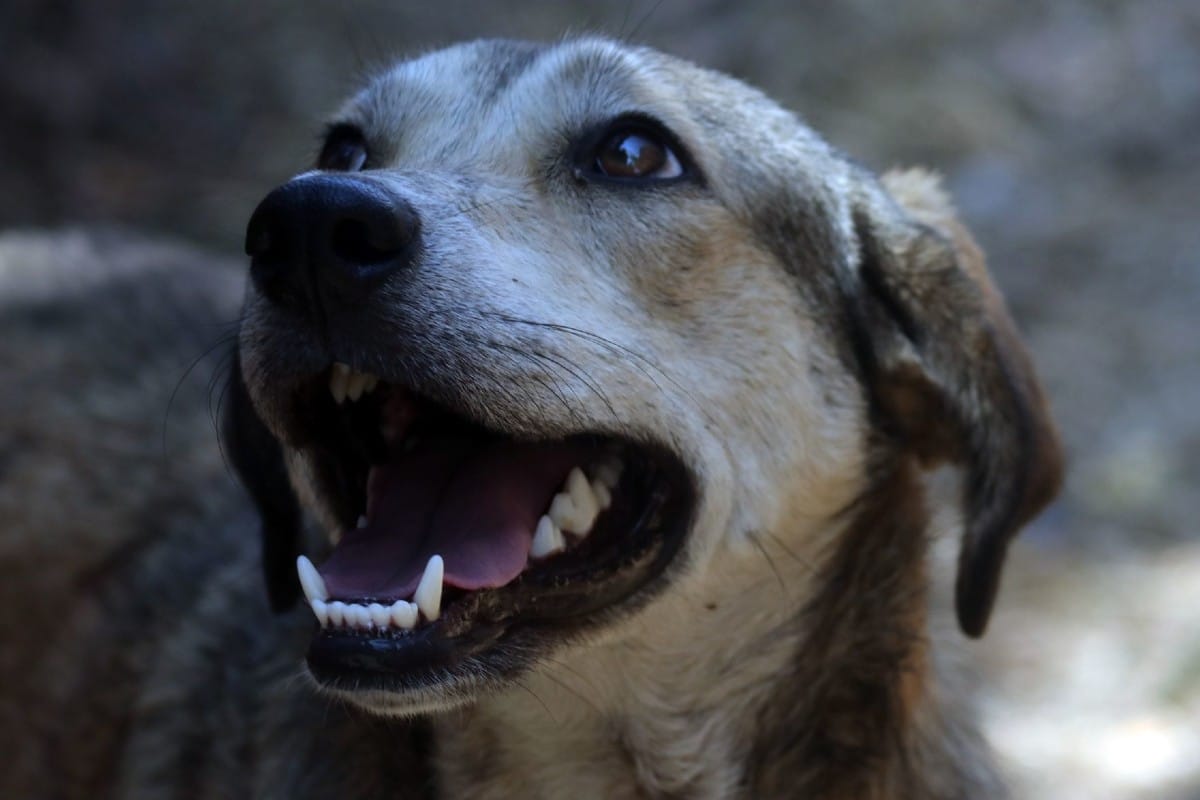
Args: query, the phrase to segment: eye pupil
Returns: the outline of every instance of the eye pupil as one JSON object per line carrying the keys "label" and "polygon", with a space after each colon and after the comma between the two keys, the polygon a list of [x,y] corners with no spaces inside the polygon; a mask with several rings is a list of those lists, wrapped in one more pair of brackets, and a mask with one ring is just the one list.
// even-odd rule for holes
{"label": "eye pupil", "polygon": [[613,177],[642,177],[652,175],[665,167],[667,163],[667,152],[662,145],[639,133],[619,133],[608,140],[602,148],[597,158],[597,166],[604,174]]}

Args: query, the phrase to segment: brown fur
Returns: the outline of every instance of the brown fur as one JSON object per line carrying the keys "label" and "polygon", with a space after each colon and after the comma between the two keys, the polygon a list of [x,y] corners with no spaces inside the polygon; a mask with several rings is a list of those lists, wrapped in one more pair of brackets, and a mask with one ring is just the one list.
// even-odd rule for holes
{"label": "brown fur", "polygon": [[927,533],[929,520],[914,463],[904,458],[879,465],[877,483],[852,512],[853,521],[823,566],[819,590],[806,609],[808,633],[794,659],[789,684],[762,722],[749,772],[750,797],[893,798],[1001,797],[998,780],[988,767],[987,746],[973,733],[962,731],[948,737],[943,726],[960,724],[962,711],[941,696],[948,678],[933,657],[928,620]]}

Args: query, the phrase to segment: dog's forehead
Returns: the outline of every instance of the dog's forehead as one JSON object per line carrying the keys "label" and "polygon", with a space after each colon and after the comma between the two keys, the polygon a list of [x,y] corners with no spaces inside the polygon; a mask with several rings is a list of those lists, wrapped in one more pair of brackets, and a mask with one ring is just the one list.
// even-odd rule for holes
{"label": "dog's forehead", "polygon": [[481,116],[514,82],[528,71],[547,51],[547,46],[538,43],[503,40],[482,40],[458,45],[395,64],[371,83],[352,104],[356,112],[364,115],[367,122],[400,130],[428,119],[443,127],[446,119],[464,123]]}
{"label": "dog's forehead", "polygon": [[458,45],[397,64],[366,87],[344,108],[340,119],[364,129],[377,167],[417,172],[437,172],[484,180],[503,175],[535,187],[570,151],[572,142],[623,114],[634,112],[655,118],[675,133],[697,166],[710,193],[793,273],[842,264],[854,239],[848,205],[855,173],[848,162],[796,116],[756,89],[732,77],[647,48],[629,46],[599,37],[548,45],[506,40],[483,40]]}
{"label": "dog's forehead", "polygon": [[577,39],[553,45],[504,40],[484,40],[459,45],[396,64],[371,83],[342,110],[339,118],[364,128],[384,166],[398,158],[408,167],[434,157],[469,157],[485,151],[493,155],[521,142],[544,143],[547,135],[567,139],[585,126],[627,112],[642,112],[658,118],[685,138],[717,138],[738,127],[731,115],[705,112],[741,95],[770,102],[739,82],[651,50],[629,47],[604,39]]}

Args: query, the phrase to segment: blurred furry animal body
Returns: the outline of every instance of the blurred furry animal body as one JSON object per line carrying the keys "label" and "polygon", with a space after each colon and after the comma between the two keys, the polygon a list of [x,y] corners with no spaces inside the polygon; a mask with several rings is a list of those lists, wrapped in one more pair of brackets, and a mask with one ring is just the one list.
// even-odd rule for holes
{"label": "blurred furry animal body", "polygon": [[[930,617],[932,512],[962,516],[955,608],[962,629],[979,636],[987,623],[1008,541],[1056,492],[1059,446],[1028,359],[973,244],[932,177],[916,170],[875,178],[834,151],[788,112],[739,82],[648,50],[583,38],[551,46],[485,40],[436,52],[385,71],[335,116],[317,171],[296,177],[264,199],[247,229],[251,266],[224,423],[226,453],[255,500],[256,514],[228,484],[218,455],[202,446],[207,416],[186,391],[167,422],[168,460],[148,445],[180,367],[239,312],[240,275],[186,252],[116,237],[7,237],[0,246],[3,347],[29,406],[4,433],[0,557],[6,573],[0,743],[15,765],[0,778],[0,794],[33,797],[648,797],[979,798],[1003,794],[948,659],[955,638]],[[964,470],[961,504],[928,493],[921,471],[944,461]],[[260,536],[273,617],[258,579]]]}

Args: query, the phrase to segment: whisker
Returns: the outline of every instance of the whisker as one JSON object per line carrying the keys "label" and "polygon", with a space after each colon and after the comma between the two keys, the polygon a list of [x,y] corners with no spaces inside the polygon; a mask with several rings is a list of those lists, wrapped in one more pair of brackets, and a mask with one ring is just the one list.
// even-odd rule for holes
{"label": "whisker", "polygon": [[756,536],[750,535],[750,540],[765,559],[769,567],[774,575],[782,593],[787,595],[787,586],[773,559],[770,554]]}
{"label": "whisker", "polygon": [[[177,396],[184,383],[194,370],[216,350],[221,347],[236,342],[241,323],[240,319],[229,324],[233,328],[223,333],[210,345],[203,350],[186,368],[180,376],[172,390],[164,414],[161,429],[160,446],[162,450],[163,457],[167,458],[167,434],[170,417]],[[221,371],[223,361],[229,354],[223,354],[222,359],[214,371],[214,375]]]}
{"label": "whisker", "polygon": [[583,384],[604,403],[614,420],[619,420],[620,418],[615,408],[608,397],[593,379],[589,378],[579,365],[564,357],[565,363],[554,356],[540,352],[535,354],[537,357],[550,360]]}
{"label": "whisker", "polygon": [[[647,369],[651,369],[660,375],[683,396],[691,396],[692,392],[684,386],[661,367],[638,351],[594,332],[559,323],[534,320],[500,314],[491,315],[503,322],[553,330],[599,345],[615,355],[632,359],[633,364],[652,382],[659,393],[663,393],[663,387]],[[699,412],[712,427],[719,427],[716,419],[703,407],[697,407]]]}
{"label": "whisker", "polygon": [[536,692],[533,691],[523,680],[517,679],[515,682],[518,687],[534,698],[554,723],[558,725],[558,720],[549,707]]}
{"label": "whisker", "polygon": [[817,569],[811,560],[802,557],[798,555],[781,539],[776,535],[768,531],[756,531],[754,536],[762,535],[771,539],[775,545],[793,560],[802,566],[811,574],[816,574]]}
{"label": "whisker", "polygon": [[501,321],[549,329],[575,336],[602,346],[618,355],[628,356],[636,361],[645,375],[661,390],[656,380],[643,367],[649,367],[669,381],[677,388],[683,389],[674,379],[659,366],[639,352],[594,332],[559,323],[539,321],[504,315],[496,315]]}
{"label": "whisker", "polygon": [[[497,350],[514,355],[522,359],[536,363],[543,369],[551,373],[555,372],[554,365],[546,360],[536,353],[523,350],[515,346],[491,340],[485,340],[481,337],[469,335],[464,337],[485,349]],[[527,376],[532,380],[554,395],[567,413],[578,423],[582,423],[583,418],[572,404],[559,386],[535,373]],[[540,405],[535,395],[527,388],[523,388],[523,393],[528,401],[534,405]]]}

